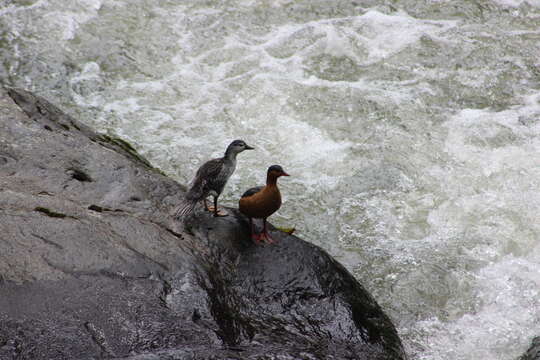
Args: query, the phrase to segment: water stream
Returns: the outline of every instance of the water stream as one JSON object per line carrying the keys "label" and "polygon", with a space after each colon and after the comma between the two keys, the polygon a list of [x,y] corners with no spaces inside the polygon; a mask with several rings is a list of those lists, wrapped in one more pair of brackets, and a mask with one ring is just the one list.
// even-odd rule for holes
{"label": "water stream", "polygon": [[151,162],[182,183],[188,182],[201,162],[221,154],[231,139],[242,138],[258,150],[240,155],[237,171],[226,188],[222,203],[234,206],[244,189],[263,182],[267,166],[280,163],[291,176],[279,182],[286,201],[271,221],[278,226],[296,226],[299,236],[328,250],[364,284],[394,321],[412,359],[439,360],[514,359],[526,350],[533,336],[540,335],[540,0],[334,1],[320,0],[134,0],[0,0],[0,76],[6,84],[24,87],[46,97],[89,125],[132,142]]}

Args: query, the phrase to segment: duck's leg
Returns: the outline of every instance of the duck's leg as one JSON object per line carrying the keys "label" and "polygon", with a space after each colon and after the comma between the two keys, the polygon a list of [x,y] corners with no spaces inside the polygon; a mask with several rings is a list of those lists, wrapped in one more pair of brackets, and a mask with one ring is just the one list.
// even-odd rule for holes
{"label": "duck's leg", "polygon": [[205,197],[203,200],[204,207],[206,211],[210,211],[212,210],[208,207],[207,200]]}
{"label": "duck's leg", "polygon": [[253,220],[250,216],[249,218],[251,235],[252,240],[254,240],[257,244],[261,242],[261,236],[260,234],[256,234],[254,225]]}
{"label": "duck's leg", "polygon": [[218,196],[213,196],[214,200],[214,206],[213,210],[215,218],[216,217],[221,217],[228,216],[228,212],[223,209],[218,209],[217,203],[218,201]]}
{"label": "duck's leg", "polygon": [[266,218],[263,218],[263,231],[261,235],[261,238],[265,238],[267,243],[273,243],[275,242],[270,236],[267,231],[267,225]]}

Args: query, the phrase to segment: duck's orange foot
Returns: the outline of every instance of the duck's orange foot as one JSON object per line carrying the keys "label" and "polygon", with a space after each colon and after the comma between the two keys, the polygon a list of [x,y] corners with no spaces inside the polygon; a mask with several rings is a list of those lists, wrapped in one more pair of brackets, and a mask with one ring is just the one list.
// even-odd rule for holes
{"label": "duck's orange foot", "polygon": [[270,244],[276,243],[276,240],[272,239],[269,234],[265,233],[260,233],[258,234],[252,234],[252,240],[257,244],[267,243]]}
{"label": "duck's orange foot", "polygon": [[222,217],[227,216],[229,215],[227,211],[223,209],[218,207],[217,212],[214,206],[209,206],[205,209],[210,212],[211,212],[217,217]]}
{"label": "duck's orange foot", "polygon": [[218,208],[217,212],[212,210],[214,212],[214,216],[217,217],[224,217],[229,215],[227,211],[223,209],[220,209]]}
{"label": "duck's orange foot", "polygon": [[276,242],[276,240],[272,239],[268,233],[263,233],[259,236],[261,236],[261,239],[265,239],[267,244],[272,244]]}
{"label": "duck's orange foot", "polygon": [[263,239],[263,238],[262,234],[252,234],[251,238],[252,238],[253,241],[257,244],[261,244]]}

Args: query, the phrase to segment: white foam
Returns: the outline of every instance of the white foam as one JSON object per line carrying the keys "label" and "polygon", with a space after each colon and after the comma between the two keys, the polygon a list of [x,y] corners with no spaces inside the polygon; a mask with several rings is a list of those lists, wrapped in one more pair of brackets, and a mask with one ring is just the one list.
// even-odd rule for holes
{"label": "white foam", "polygon": [[355,19],[355,27],[361,35],[360,38],[369,50],[369,60],[374,61],[378,61],[398,52],[413,43],[419,40],[422,35],[428,34],[433,36],[437,36],[442,33],[457,25],[458,21],[437,21],[421,20],[410,17],[409,15],[402,11],[395,15],[387,15],[373,10]]}
{"label": "white foam", "polygon": [[139,103],[140,99],[136,98],[129,98],[120,100],[107,103],[104,107],[104,112],[110,112],[112,111],[116,113],[120,116],[124,116],[130,114],[140,111],[142,107]]}
{"label": "white foam", "polygon": [[18,6],[14,4],[10,4],[4,8],[0,9],[0,16],[9,14],[10,13],[12,14],[18,12],[25,12],[31,9],[37,8],[45,6],[49,4],[48,0],[39,0],[34,3],[30,5],[26,6]]}
{"label": "white foam", "polygon": [[540,7],[540,0],[491,0],[495,3],[501,5],[505,7],[512,7],[516,8],[526,3],[532,6],[536,7]]}
{"label": "white foam", "polygon": [[538,313],[534,310],[540,307],[540,289],[538,264],[539,258],[527,260],[508,256],[495,263],[486,267],[477,274],[475,279],[476,291],[476,300],[480,305],[478,310],[464,315],[445,324],[435,318],[419,322],[421,331],[430,334],[429,344],[423,353],[419,354],[418,359],[499,359],[503,358],[514,359],[523,354],[529,345],[523,339],[530,339],[538,334],[540,319]]}
{"label": "white foam", "polygon": [[80,0],[80,2],[88,8],[93,10],[96,11],[101,9],[103,2],[102,0]]}
{"label": "white foam", "polygon": [[[527,169],[536,170],[539,160],[533,155],[540,150],[540,143],[537,137],[529,138],[532,128],[524,128],[519,122],[521,117],[533,116],[540,113],[540,105],[538,104],[539,94],[531,94],[523,98],[526,106],[520,106],[513,109],[499,112],[494,112],[490,110],[478,110],[464,109],[446,124],[449,134],[446,144],[446,151],[453,156],[456,160],[469,162],[471,166],[483,169],[484,175],[488,176],[505,168],[509,170]],[[492,143],[485,143],[486,139],[493,139]],[[534,135],[539,136],[538,125]],[[526,141],[524,145],[521,140]]]}

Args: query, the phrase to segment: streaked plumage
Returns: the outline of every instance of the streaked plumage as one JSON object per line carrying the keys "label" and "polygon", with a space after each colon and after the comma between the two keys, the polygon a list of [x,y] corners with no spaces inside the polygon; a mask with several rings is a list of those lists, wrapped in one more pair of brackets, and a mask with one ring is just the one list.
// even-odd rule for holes
{"label": "streaked plumage", "polygon": [[217,203],[219,195],[221,194],[228,180],[233,173],[236,167],[236,157],[241,151],[254,149],[242,140],[235,140],[228,146],[224,156],[220,158],[210,160],[202,165],[197,171],[183,202],[176,210],[175,217],[183,217],[193,212],[197,203],[203,200],[205,209],[210,211],[205,200],[208,196],[212,195],[214,199],[214,216],[227,216],[226,212],[218,209]]}
{"label": "streaked plumage", "polygon": [[[239,201],[239,208],[240,212],[247,216],[250,222],[251,234],[252,239],[258,242],[264,239],[269,243],[273,242],[267,231],[266,219],[281,207],[281,194],[277,185],[277,179],[281,176],[289,176],[280,165],[273,165],[268,168],[266,186],[262,186],[251,188],[244,193]],[[259,218],[263,219],[263,231],[259,234],[255,234],[253,223],[253,218]]]}

